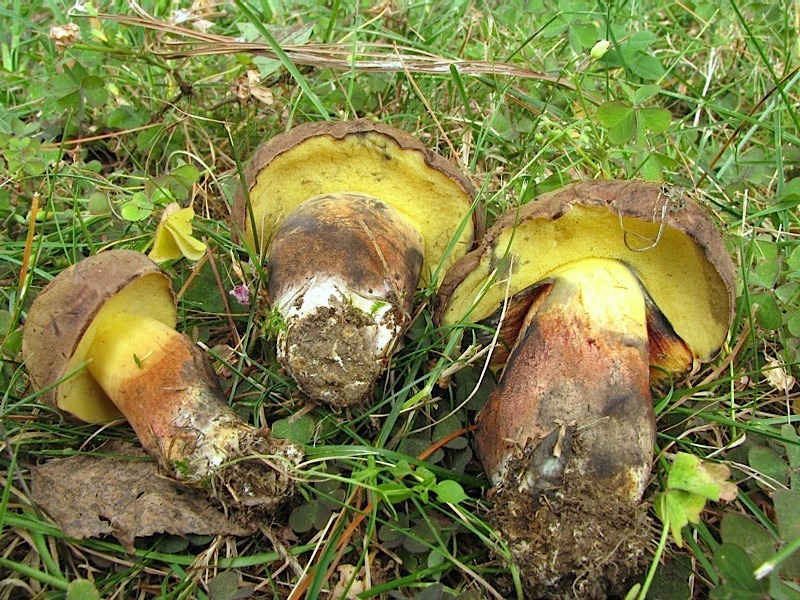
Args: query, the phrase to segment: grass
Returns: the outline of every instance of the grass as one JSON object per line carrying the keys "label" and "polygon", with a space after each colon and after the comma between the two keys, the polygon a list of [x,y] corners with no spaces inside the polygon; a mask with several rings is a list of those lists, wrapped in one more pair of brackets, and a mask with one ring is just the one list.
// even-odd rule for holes
{"label": "grass", "polygon": [[[468,443],[468,427],[495,383],[478,358],[466,365],[456,359],[457,332],[437,330],[425,303],[368,410],[334,414],[320,407],[308,408],[275,363],[270,313],[257,303],[241,307],[227,293],[238,284],[258,291],[265,275],[233,241],[226,221],[241,167],[261,140],[302,121],[374,117],[413,133],[470,172],[491,219],[573,179],[648,177],[693,189],[717,219],[741,268],[736,313],[729,340],[716,360],[655,401],[659,427],[658,452],[648,498],[667,488],[672,455],[679,451],[728,465],[740,493],[733,503],[709,503],[699,522],[684,528],[682,548],[657,525],[651,533],[652,574],[630,597],[675,598],[799,598],[799,521],[792,508],[800,495],[797,375],[800,310],[798,67],[797,11],[791,2],[720,1],[603,3],[578,0],[546,2],[287,2],[277,0],[195,3],[190,18],[209,21],[211,39],[187,22],[173,35],[165,24],[191,6],[168,0],[143,3],[144,15],[119,0],[73,7],[53,0],[14,1],[0,11],[0,289],[1,397],[0,598],[91,597],[93,587],[104,597],[224,598],[313,596],[366,586],[360,597],[504,597],[519,594],[519,579],[503,541],[485,520],[492,498]],[[224,390],[238,412],[255,423],[268,423],[308,446],[297,503],[271,531],[244,538],[156,536],[139,540],[132,554],[111,538],[78,540],[67,537],[33,504],[28,487],[30,465],[80,453],[99,453],[107,439],[135,440],[127,427],[100,429],[68,423],[39,403],[19,357],[21,330],[29,304],[49,279],[81,257],[112,247],[149,249],[164,203],[170,197],[195,207],[197,232],[210,251],[196,266],[180,260],[167,267],[180,294],[180,326],[225,362]],[[50,26],[75,24],[81,37],[56,44]],[[599,59],[589,53],[599,40],[609,40],[609,52]]]}

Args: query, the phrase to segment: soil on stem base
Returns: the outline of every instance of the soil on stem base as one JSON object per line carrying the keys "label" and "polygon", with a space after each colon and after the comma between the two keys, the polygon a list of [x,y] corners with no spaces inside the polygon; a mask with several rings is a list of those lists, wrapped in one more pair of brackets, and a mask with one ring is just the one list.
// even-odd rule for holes
{"label": "soil on stem base", "polygon": [[[650,521],[645,504],[636,504],[616,496],[614,482],[593,480],[582,475],[574,468],[575,457],[566,464],[562,485],[539,492],[521,490],[512,482],[500,486],[494,498],[495,506],[489,517],[497,531],[501,531],[521,574],[527,599],[601,599],[623,597],[644,572],[648,563],[645,550],[650,536]],[[508,473],[526,472],[536,449],[528,448],[509,467]],[[572,447],[576,458],[581,456],[580,439],[576,438]]]}

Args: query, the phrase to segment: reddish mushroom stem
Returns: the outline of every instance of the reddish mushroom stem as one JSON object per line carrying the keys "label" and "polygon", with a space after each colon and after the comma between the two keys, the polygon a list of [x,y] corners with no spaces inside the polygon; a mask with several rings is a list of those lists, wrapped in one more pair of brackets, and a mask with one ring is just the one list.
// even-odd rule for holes
{"label": "reddish mushroom stem", "polygon": [[268,286],[271,304],[282,315],[285,325],[279,332],[277,343],[278,358],[308,397],[326,402],[337,408],[352,405],[366,399],[409,323],[414,296],[423,262],[424,242],[417,230],[396,210],[382,201],[362,194],[337,193],[312,198],[298,205],[283,220],[270,246]]}
{"label": "reddish mushroom stem", "polygon": [[648,344],[644,298],[637,279],[624,264],[608,260],[586,260],[555,273],[532,304],[498,387],[480,415],[475,441],[478,455],[499,493],[495,517],[528,581],[528,589],[551,595],[579,589],[582,597],[596,597],[622,583],[640,568],[646,539],[646,511],[639,504],[650,471],[655,434],[655,422],[649,387]]}
{"label": "reddish mushroom stem", "polygon": [[300,449],[290,442],[273,438],[267,429],[257,428],[245,422],[223,401],[218,382],[204,354],[189,338],[155,319],[126,313],[113,313],[100,316],[95,325],[94,339],[88,353],[88,370],[132,426],[145,450],[180,481],[209,488],[226,504],[238,507],[257,507],[269,511],[285,499],[293,486],[287,469],[303,458]]}
{"label": "reddish mushroom stem", "polygon": [[207,358],[192,340],[176,331],[176,304],[168,276],[143,254],[126,250],[113,250],[86,258],[58,274],[40,293],[28,312],[23,339],[23,354],[33,383],[42,390],[42,400],[71,417],[85,422],[101,423],[124,416],[131,424],[148,452],[168,474],[185,483],[206,488],[222,505],[257,513],[268,513],[293,494],[291,470],[302,458],[302,448],[291,442],[273,438],[268,428],[256,428],[239,418],[227,404]]}

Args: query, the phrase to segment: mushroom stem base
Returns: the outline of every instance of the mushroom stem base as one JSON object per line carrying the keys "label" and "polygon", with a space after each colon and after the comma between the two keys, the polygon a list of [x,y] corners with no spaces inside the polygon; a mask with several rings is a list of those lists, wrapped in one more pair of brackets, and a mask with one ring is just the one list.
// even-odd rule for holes
{"label": "mushroom stem base", "polygon": [[269,512],[291,495],[294,487],[288,471],[302,459],[302,450],[293,443],[273,438],[267,428],[256,428],[240,419],[224,401],[215,375],[202,351],[187,337],[156,320],[124,313],[101,316],[88,356],[90,373],[128,420],[146,451],[171,475],[181,482],[205,488],[223,504],[240,509],[256,509]]}
{"label": "mushroom stem base", "polygon": [[337,408],[353,405],[368,398],[375,380],[380,376],[408,321],[405,311],[386,300],[368,299],[345,287],[344,282],[326,277],[299,293],[297,299],[285,312],[285,327],[278,334],[277,346],[278,358],[300,387],[309,397]]}
{"label": "mushroom stem base", "polygon": [[571,465],[566,466],[562,487],[545,495],[535,496],[528,490],[520,491],[514,488],[499,490],[493,499],[494,507],[487,517],[494,529],[500,532],[511,553],[511,559],[519,568],[527,598],[536,599],[570,598],[601,599],[612,597],[623,597],[646,569],[648,562],[645,550],[650,538],[651,523],[645,505],[619,498],[612,492],[615,480],[607,481],[610,488],[585,478]]}

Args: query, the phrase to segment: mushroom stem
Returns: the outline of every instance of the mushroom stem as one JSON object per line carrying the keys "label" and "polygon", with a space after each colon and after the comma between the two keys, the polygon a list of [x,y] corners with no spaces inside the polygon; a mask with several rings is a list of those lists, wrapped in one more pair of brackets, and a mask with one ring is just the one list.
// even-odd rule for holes
{"label": "mushroom stem", "polygon": [[[555,272],[542,283],[545,287],[529,310],[498,387],[480,414],[475,442],[479,458],[499,493],[495,518],[511,544],[517,562],[530,567],[529,589],[542,589],[542,585],[584,590],[581,597],[588,597],[624,580],[639,568],[646,538],[646,513],[638,506],[650,471],[655,434],[654,415],[649,388],[648,342],[645,299],[638,280],[624,263],[605,259],[589,259],[572,263]],[[602,560],[604,569],[595,569]]]}
{"label": "mushroom stem", "polygon": [[240,419],[225,402],[215,376],[202,352],[189,338],[156,319],[117,311],[103,311],[93,322],[94,338],[87,354],[88,371],[133,427],[143,446],[166,470],[180,481],[208,488],[225,504],[241,508],[256,507],[260,510],[272,510],[292,493],[292,485],[285,467],[298,463],[303,454],[294,444],[272,438],[267,428],[256,428]]}
{"label": "mushroom stem", "polygon": [[349,406],[365,399],[409,323],[414,294],[420,275],[424,250],[422,236],[396,209],[375,198],[355,193],[336,193],[310,199],[300,204],[286,216],[270,245],[268,290],[273,307],[281,314],[285,326],[278,332],[278,359],[306,394],[337,407]]}
{"label": "mushroom stem", "polygon": [[232,208],[235,231],[269,261],[269,306],[283,317],[286,326],[277,338],[279,360],[309,400],[340,408],[370,401],[373,387],[410,322],[414,293],[423,285],[437,286],[442,274],[482,236],[486,215],[474,204],[475,190],[470,180],[456,166],[411,136],[393,127],[369,120],[305,123],[269,139],[255,150]]}

